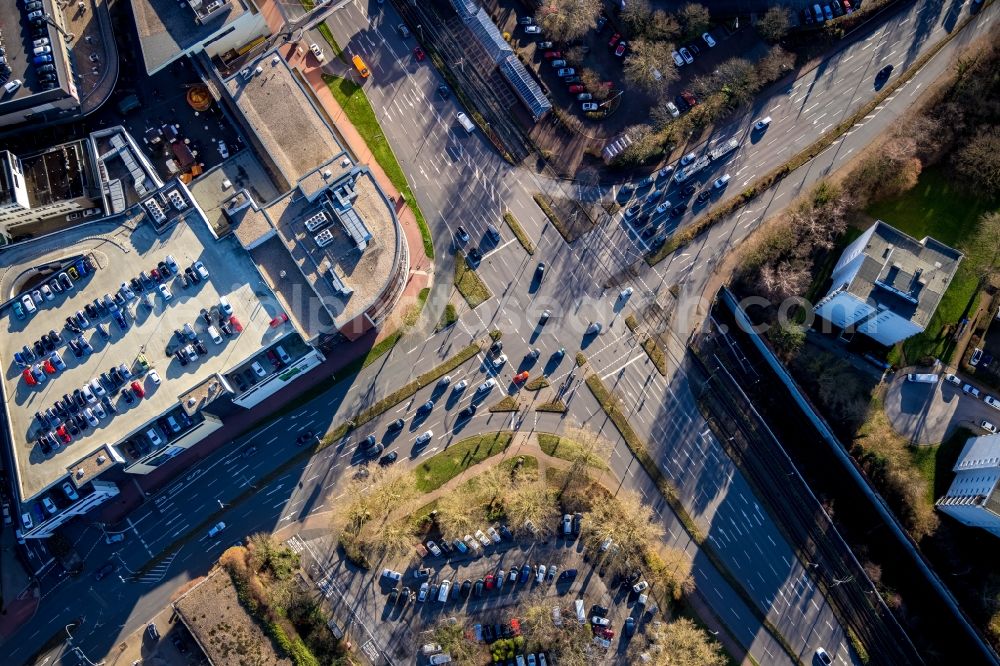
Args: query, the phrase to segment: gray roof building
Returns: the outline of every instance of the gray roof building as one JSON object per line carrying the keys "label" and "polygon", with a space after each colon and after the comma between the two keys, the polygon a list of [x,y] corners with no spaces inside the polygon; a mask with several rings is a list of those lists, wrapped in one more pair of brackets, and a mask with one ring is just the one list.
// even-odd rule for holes
{"label": "gray roof building", "polygon": [[510,54],[500,62],[500,70],[522,102],[529,110],[536,121],[552,108],[552,104],[542,90],[541,87],[531,74],[514,54]]}

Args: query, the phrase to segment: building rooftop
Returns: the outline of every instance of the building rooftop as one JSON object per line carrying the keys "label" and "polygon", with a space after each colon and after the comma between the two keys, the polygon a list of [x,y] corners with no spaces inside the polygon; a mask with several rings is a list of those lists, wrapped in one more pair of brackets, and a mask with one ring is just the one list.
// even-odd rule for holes
{"label": "building rooftop", "polygon": [[272,646],[272,641],[265,635],[256,622],[241,605],[231,578],[224,569],[218,568],[205,579],[178,599],[173,605],[182,620],[199,644],[211,663],[220,665],[225,664],[250,663],[260,666],[291,666],[293,662],[289,659],[279,657]]}
{"label": "building rooftop", "polygon": [[[75,257],[86,256],[96,265],[96,271],[79,279],[71,290],[39,304],[37,313],[19,321],[8,307],[3,312],[6,330],[0,341],[0,359],[7,370],[3,378],[5,403],[22,499],[36,496],[107,444],[116,443],[176,406],[180,397],[208,377],[224,371],[256,353],[286,332],[268,326],[279,306],[248,255],[231,236],[217,242],[180,182],[172,181],[163,189],[178,191],[188,205],[182,215],[172,211],[168,224],[158,233],[147,215],[119,216],[17,245],[0,255],[0,286],[7,294],[22,295],[41,285],[35,267],[43,267],[43,280]],[[145,398],[129,405],[117,390],[109,392],[117,412],[74,437],[71,443],[45,455],[36,442],[41,426],[34,415],[123,362],[146,392]],[[128,328],[123,332],[109,316],[91,317],[81,336],[94,350],[78,359],[67,344],[73,335],[64,326],[65,319],[106,294],[115,294],[121,283],[144,271],[148,274],[168,255],[173,255],[182,270],[196,260],[205,264],[211,278],[185,289],[173,276],[164,282],[172,293],[170,300],[151,288],[153,308],[149,309],[141,296],[126,305]],[[52,329],[63,337],[56,348],[67,367],[36,386],[28,386],[12,354],[30,346]],[[215,307],[224,294],[245,330],[216,344],[203,334],[206,325],[199,315],[203,308]],[[175,331],[190,323],[206,343],[209,352],[183,367],[166,349],[177,346]],[[141,376],[140,353],[157,372],[162,383],[156,385],[148,375]],[[107,327],[108,338],[95,330],[99,322]]]}
{"label": "building rooftop", "polygon": [[93,187],[88,181],[87,158],[87,142],[82,140],[60,145],[22,158],[22,168],[26,183],[31,207],[43,206],[55,202],[84,196],[88,186]]}
{"label": "building rooftop", "polygon": [[[301,87],[285,60],[269,51],[247,67],[251,74],[249,78],[242,73],[235,74],[225,82],[229,91],[268,154],[289,184],[295,184],[309,172],[344,152],[333,132]],[[262,73],[253,74],[257,67]]]}
{"label": "building rooftop", "polygon": [[953,468],[955,473],[967,471],[1000,468],[1000,433],[980,436],[970,437],[967,441]]}
{"label": "building rooftop", "polygon": [[[311,201],[297,188],[263,208],[293,264],[315,291],[339,328],[365,311],[385,288],[395,266],[401,261],[399,244],[406,242],[400,235],[391,204],[378,187],[367,168],[355,168],[351,176],[335,180],[331,179],[327,190],[315,195]],[[349,212],[361,220],[370,237],[362,250],[348,232],[350,224],[343,213],[337,214],[331,193],[346,186],[353,192]],[[254,250],[254,256],[264,274],[273,274],[275,270],[267,268],[267,258]],[[306,227],[307,221],[317,219],[321,215],[326,219],[311,231]],[[321,247],[316,239],[326,233],[325,245]],[[275,284],[275,290],[280,294],[285,291]]]}
{"label": "building rooftop", "polygon": [[927,326],[944,293],[950,285],[963,255],[958,251],[928,237],[919,241],[881,221],[877,221],[869,231],[862,264],[848,287],[848,291],[860,299],[889,308],[896,314],[923,327]]}
{"label": "building rooftop", "polygon": [[[249,0],[212,0],[208,1],[190,0],[186,2],[173,0],[132,0],[132,7],[144,61],[147,71],[153,72],[175,59],[180,54],[211,37],[252,9]],[[214,5],[213,12],[205,12],[206,8]]]}

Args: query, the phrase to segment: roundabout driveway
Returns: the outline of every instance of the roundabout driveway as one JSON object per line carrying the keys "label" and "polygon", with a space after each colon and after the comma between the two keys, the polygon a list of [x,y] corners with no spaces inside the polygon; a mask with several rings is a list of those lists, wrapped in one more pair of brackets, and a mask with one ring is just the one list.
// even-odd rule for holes
{"label": "roundabout driveway", "polygon": [[964,394],[960,387],[944,381],[943,375],[936,385],[906,381],[907,373],[920,371],[914,368],[907,368],[896,373],[887,391],[884,408],[894,430],[915,445],[936,445],[945,439],[958,427],[968,427],[978,434],[986,434],[978,425],[984,419],[996,424],[1000,422],[1000,412],[991,408],[979,399]]}

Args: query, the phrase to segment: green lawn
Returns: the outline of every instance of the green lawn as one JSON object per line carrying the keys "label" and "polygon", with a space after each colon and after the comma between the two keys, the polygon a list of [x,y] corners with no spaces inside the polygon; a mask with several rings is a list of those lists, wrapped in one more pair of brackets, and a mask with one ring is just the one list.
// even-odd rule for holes
{"label": "green lawn", "polygon": [[417,489],[424,493],[432,492],[468,468],[506,450],[512,440],[512,434],[508,432],[476,435],[458,442],[420,464],[415,471]]}
{"label": "green lawn", "polygon": [[364,139],[376,160],[413,211],[421,233],[426,257],[433,259],[434,255],[433,243],[428,225],[411,191],[405,176],[391,148],[385,138],[372,108],[360,85],[348,79],[324,73],[324,81],[352,124]]}
{"label": "green lawn", "polygon": [[905,232],[919,240],[928,235],[951,246],[960,246],[974,231],[978,219],[987,208],[987,202],[968,195],[954,187],[948,177],[948,169],[936,165],[923,172],[914,188],[895,199],[875,204],[868,208],[868,213]]}
{"label": "green lawn", "polygon": [[588,450],[588,446],[569,438],[546,433],[538,433],[537,438],[540,449],[547,455],[572,462],[585,456],[589,465],[601,469],[607,469],[606,464]]}
{"label": "green lawn", "polygon": [[941,496],[946,492],[954,477],[953,468],[966,442],[974,433],[965,427],[958,429],[946,440],[939,445],[931,446],[911,447],[911,456],[913,461],[920,473],[928,482],[928,493],[927,500],[929,504],[933,504],[936,498]]}
{"label": "green lawn", "polygon": [[458,251],[455,256],[455,267],[454,282],[455,286],[468,303],[469,307],[473,309],[490,298],[492,294],[489,289],[475,271],[468,266],[463,252]]}

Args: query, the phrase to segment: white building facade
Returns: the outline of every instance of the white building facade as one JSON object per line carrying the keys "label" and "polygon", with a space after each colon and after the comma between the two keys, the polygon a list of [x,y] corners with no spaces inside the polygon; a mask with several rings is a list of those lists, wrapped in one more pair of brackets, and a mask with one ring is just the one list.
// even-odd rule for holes
{"label": "white building facade", "polygon": [[966,444],[953,469],[956,475],[946,494],[936,502],[937,509],[968,526],[981,528],[1000,538],[1000,459],[1000,433],[970,438]]}

